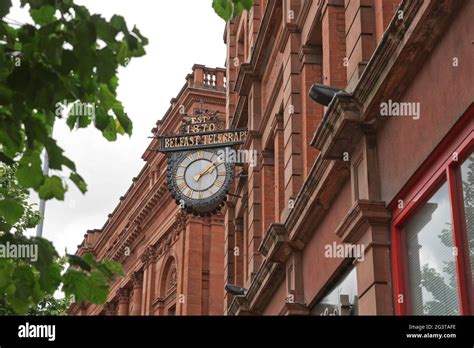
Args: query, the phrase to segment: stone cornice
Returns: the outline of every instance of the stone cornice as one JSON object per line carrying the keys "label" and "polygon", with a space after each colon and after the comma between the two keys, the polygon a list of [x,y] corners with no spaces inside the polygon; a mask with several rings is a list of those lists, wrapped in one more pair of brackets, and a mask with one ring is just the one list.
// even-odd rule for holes
{"label": "stone cornice", "polygon": [[437,45],[454,15],[460,11],[466,0],[459,0],[455,1],[447,0],[426,1],[420,0],[404,0],[398,10],[403,12],[403,19],[394,18],[389,25],[356,86],[353,93],[354,97],[362,103],[363,109],[364,123],[374,119],[378,122],[383,122],[384,118],[378,117],[381,100],[399,98],[417,74],[420,67]]}
{"label": "stone cornice", "polygon": [[360,105],[356,99],[350,95],[341,93],[337,93],[329,105],[318,128],[310,144],[320,150],[321,154],[324,159],[342,159],[345,152],[351,153],[358,140],[362,135],[361,126],[362,114]]}
{"label": "stone cornice", "polygon": [[374,202],[367,200],[358,200],[345,217],[343,221],[339,225],[336,230],[336,235],[341,238],[343,243],[357,243],[366,226],[368,225],[383,224],[387,224],[391,218],[391,214],[386,208],[384,202]]}

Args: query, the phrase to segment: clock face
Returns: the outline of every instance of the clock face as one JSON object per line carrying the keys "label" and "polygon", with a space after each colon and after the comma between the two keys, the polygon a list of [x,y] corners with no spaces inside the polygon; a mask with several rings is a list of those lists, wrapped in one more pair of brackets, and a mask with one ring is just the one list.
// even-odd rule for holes
{"label": "clock face", "polygon": [[197,150],[176,154],[172,157],[169,169],[168,177],[170,188],[172,194],[179,204],[183,205],[187,211],[196,213],[199,215],[206,215],[207,213],[216,212],[225,198],[230,184],[233,178],[233,167],[231,164],[224,162],[215,150]]}

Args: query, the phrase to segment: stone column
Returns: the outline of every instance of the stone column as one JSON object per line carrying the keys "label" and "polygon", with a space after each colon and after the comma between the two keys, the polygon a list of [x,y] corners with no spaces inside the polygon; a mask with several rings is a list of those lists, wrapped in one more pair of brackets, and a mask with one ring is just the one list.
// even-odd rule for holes
{"label": "stone column", "polygon": [[132,278],[133,289],[132,296],[132,310],[131,315],[141,315],[142,290],[143,286],[143,272],[140,271],[138,272],[133,273]]}
{"label": "stone column", "polygon": [[127,316],[128,314],[129,308],[130,290],[126,288],[120,288],[117,292],[117,296],[119,300],[118,313],[119,316]]}
{"label": "stone column", "polygon": [[156,248],[152,246],[148,246],[141,257],[143,263],[144,271],[143,283],[142,296],[142,307],[141,307],[143,315],[150,315],[151,304],[153,295],[153,287],[155,274],[154,273],[154,265],[156,261]]}
{"label": "stone column", "polygon": [[209,296],[208,315],[223,315],[223,310],[222,305],[224,298],[224,260],[225,256],[224,243],[224,221],[222,215],[215,215],[211,217],[210,235],[209,258]]}
{"label": "stone column", "polygon": [[310,145],[312,139],[316,130],[319,125],[323,115],[324,109],[322,105],[318,104],[311,99],[308,94],[311,87],[314,83],[323,83],[322,76],[322,55],[321,46],[312,46],[304,45],[299,52],[299,57],[301,64],[302,101],[302,117],[303,157],[303,175],[306,178],[314,163],[319,151]]}
{"label": "stone column", "polygon": [[277,198],[274,193],[275,193],[275,179],[274,158],[275,160],[274,152],[266,150],[262,151],[260,163],[261,163],[261,173],[262,171],[261,179],[262,181],[261,186],[262,208],[262,238],[263,238],[270,224],[275,221],[275,201]]}
{"label": "stone column", "polygon": [[344,58],[346,58],[345,18],[344,0],[333,0],[325,2],[322,12],[322,21],[323,43],[322,48],[323,60],[323,83],[334,87],[345,88],[347,79],[347,70],[344,64]]}
{"label": "stone column", "polygon": [[192,216],[187,219],[185,234],[184,263],[183,292],[184,298],[184,302],[182,305],[182,315],[202,315],[202,295],[203,261],[202,257],[203,245],[203,228],[202,219]]}
{"label": "stone column", "polygon": [[234,273],[235,285],[244,286],[244,276],[243,278],[244,262],[245,262],[244,257],[243,229],[243,218],[234,218],[234,232],[235,230],[234,237],[235,237],[234,242],[235,247],[238,248],[235,254],[234,265]]}
{"label": "stone column", "polygon": [[[234,275],[235,269],[235,257],[234,253],[235,243],[235,230],[233,222],[235,213],[235,206],[227,200],[224,218],[224,238],[225,236],[224,245],[225,254],[224,257],[224,284],[235,284],[235,279]],[[224,294],[224,314],[227,314],[227,309],[230,305],[234,296],[226,292]]]}

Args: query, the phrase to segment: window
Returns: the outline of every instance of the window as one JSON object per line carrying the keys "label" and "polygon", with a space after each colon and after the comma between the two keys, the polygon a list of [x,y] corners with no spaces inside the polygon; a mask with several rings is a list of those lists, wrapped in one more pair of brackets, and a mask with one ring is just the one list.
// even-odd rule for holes
{"label": "window", "polygon": [[329,292],[320,302],[315,305],[311,311],[311,315],[357,315],[358,312],[357,307],[357,287],[356,268],[352,267],[343,277]]}
{"label": "window", "polygon": [[424,315],[474,315],[474,309],[474,172],[474,107],[471,107],[446,137],[389,206],[393,211],[392,232],[392,254],[394,289],[394,301],[397,314]]}
{"label": "window", "polygon": [[461,172],[463,195],[463,200],[465,217],[465,223],[467,234],[467,241],[471,272],[471,284],[474,289],[474,154],[471,154],[464,162],[461,167]]}
{"label": "window", "polygon": [[405,227],[409,284],[409,291],[411,295],[411,313],[417,315],[441,315],[445,314],[460,315],[456,281],[455,257],[453,247],[448,187],[446,181],[428,201],[421,206],[418,211],[408,222]]}

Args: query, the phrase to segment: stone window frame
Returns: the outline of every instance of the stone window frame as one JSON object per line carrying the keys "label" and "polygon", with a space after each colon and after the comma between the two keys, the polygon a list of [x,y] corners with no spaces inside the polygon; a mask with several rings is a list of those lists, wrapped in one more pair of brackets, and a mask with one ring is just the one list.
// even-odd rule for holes
{"label": "stone window frame", "polygon": [[436,147],[420,168],[415,173],[400,192],[391,202],[388,207],[392,212],[391,234],[392,271],[395,315],[411,315],[406,240],[404,229],[404,225],[443,183],[448,183],[453,235],[453,245],[458,251],[456,259],[456,272],[459,302],[461,315],[474,315],[474,291],[471,278],[469,252],[465,239],[467,235],[464,212],[460,168],[462,164],[474,151],[474,105],[472,103],[456,124]]}

